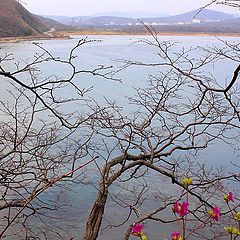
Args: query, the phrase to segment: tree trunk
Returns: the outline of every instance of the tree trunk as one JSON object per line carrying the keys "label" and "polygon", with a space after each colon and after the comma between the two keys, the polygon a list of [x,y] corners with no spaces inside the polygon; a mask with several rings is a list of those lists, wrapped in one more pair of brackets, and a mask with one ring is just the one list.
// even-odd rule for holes
{"label": "tree trunk", "polygon": [[107,163],[104,167],[102,171],[102,176],[101,180],[99,184],[99,190],[98,195],[89,215],[83,239],[81,240],[96,240],[98,236],[101,225],[104,212],[106,203],[108,196],[108,189],[113,182],[120,176],[122,171],[121,170],[113,175],[109,179],[109,174],[111,167],[116,165],[120,163],[125,159],[125,155],[121,156],[113,159]]}
{"label": "tree trunk", "polygon": [[108,195],[108,191],[107,188],[104,188],[103,191],[100,191],[89,215],[88,220],[86,226],[85,233],[83,239],[84,240],[95,240],[97,239],[101,224],[104,212],[105,206],[107,199]]}

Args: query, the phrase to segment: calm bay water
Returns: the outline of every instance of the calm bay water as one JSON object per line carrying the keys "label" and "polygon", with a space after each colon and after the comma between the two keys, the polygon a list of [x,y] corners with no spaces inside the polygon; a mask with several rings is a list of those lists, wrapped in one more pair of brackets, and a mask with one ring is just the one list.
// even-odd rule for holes
{"label": "calm bay water", "polygon": [[[114,60],[121,59],[149,62],[157,62],[159,58],[157,55],[156,50],[142,43],[135,43],[138,41],[145,38],[151,41],[151,37],[137,36],[91,36],[87,39],[96,40],[102,40],[81,46],[76,53],[78,57],[76,64],[81,69],[92,69],[98,65],[115,66],[115,70],[120,64]],[[127,115],[131,110],[126,98],[135,94],[134,88],[143,88],[147,86],[148,76],[156,73],[162,69],[143,68],[140,67],[136,68],[131,68],[122,71],[115,76],[121,79],[122,83],[117,82],[94,77],[90,75],[79,75],[76,80],[80,82],[82,87],[90,88],[92,85],[94,89],[85,96],[89,97],[93,97],[99,102],[103,101],[104,97],[113,100],[117,100],[119,106],[124,106]],[[14,58],[13,62],[7,62],[8,69],[11,70],[14,62],[25,60],[30,62],[39,50],[32,42],[22,42],[11,44],[1,44],[0,54],[3,56],[6,53],[12,53]],[[195,37],[187,36],[159,36],[160,41],[171,41],[177,43],[176,52],[182,48],[199,47],[223,46],[223,43],[214,37],[200,36]],[[71,40],[54,40],[38,41],[41,45],[55,56],[62,58],[67,58],[69,51],[75,46],[79,39],[86,37],[84,36],[72,36]],[[221,61],[218,65],[213,65],[206,69],[207,74],[212,74],[221,86],[231,79],[235,65],[225,61]],[[46,64],[41,68],[43,76],[56,75],[60,77],[66,76],[68,69],[61,65],[57,64]],[[224,155],[225,149],[219,148],[214,150],[214,159],[218,159],[217,164],[224,163],[229,156],[228,152]],[[237,42],[237,38],[232,37],[222,37],[221,39],[233,42]],[[0,91],[2,95],[5,93],[3,84]],[[214,160],[205,159],[215,164]],[[71,92],[63,92],[63,94],[71,94]],[[199,58],[203,52],[199,52]],[[235,161],[232,157],[231,161]]]}
{"label": "calm bay water", "polygon": [[[101,64],[119,66],[115,59],[128,59],[147,62],[156,62],[158,59],[156,52],[144,44],[131,44],[145,37],[137,36],[92,36],[88,39],[101,40],[82,46],[76,53],[78,56],[78,64],[81,69],[91,69]],[[148,75],[152,73],[152,69],[135,68],[131,68],[122,71],[116,76],[122,79],[122,83],[107,80],[99,78],[94,78],[89,75],[79,76],[79,80],[83,87],[94,87],[92,91],[88,93],[88,97],[94,97],[100,104],[105,97],[112,100],[117,100],[119,106],[127,106],[126,96],[132,96],[134,93],[134,89],[139,87],[143,88],[147,86]],[[67,202],[71,202],[72,207],[68,211],[64,218],[69,225],[76,225],[77,229],[72,231],[74,234],[81,235],[81,229],[84,225],[88,210],[94,200],[96,190],[87,186],[80,186],[76,184],[70,187],[71,191],[64,193],[64,197]],[[229,166],[229,162],[239,163],[239,157],[235,154],[231,148],[221,145],[213,145],[198,157],[200,160],[210,165],[219,166]],[[21,42],[12,44],[1,44],[0,55],[7,53],[13,53],[15,63],[22,60],[32,61],[33,57],[40,50],[31,42]],[[217,38],[211,37],[194,37],[162,36],[159,40],[178,42],[178,46],[176,46],[176,51],[183,47],[187,48],[200,46],[205,47],[215,45],[220,47],[224,45]],[[66,58],[69,52],[79,39],[86,36],[72,36],[73,38],[69,40],[62,40],[40,41],[41,45],[54,55],[62,58]],[[221,62],[209,70],[219,81],[220,85],[226,84],[224,82],[232,78],[231,74],[234,68],[234,64],[228,64]],[[51,65],[45,64],[42,69],[44,75],[55,74],[63,78],[66,73],[66,68],[56,65]],[[106,232],[104,236],[98,238],[101,240],[119,240],[118,232],[125,230],[120,228],[116,231],[116,238],[113,231]],[[118,210],[114,208],[107,213],[112,219],[117,220],[122,218],[121,214]],[[237,41],[236,38],[225,37],[221,39],[232,41]],[[161,234],[158,230],[150,235],[153,235],[153,239]],[[4,96],[4,87],[8,87],[1,85],[0,96]],[[11,63],[7,63],[10,70],[12,69]],[[126,114],[131,110],[130,107],[126,109]],[[153,228],[149,225],[149,231]],[[62,94],[70,94],[66,92]]]}

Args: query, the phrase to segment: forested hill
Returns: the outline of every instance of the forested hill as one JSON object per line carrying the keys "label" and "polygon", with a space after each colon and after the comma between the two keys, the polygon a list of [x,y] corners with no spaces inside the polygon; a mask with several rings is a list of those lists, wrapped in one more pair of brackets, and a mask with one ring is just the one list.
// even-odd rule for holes
{"label": "forested hill", "polygon": [[20,36],[39,35],[46,31],[47,31],[51,28],[60,28],[64,26],[56,22],[56,21],[48,19],[31,14],[28,10],[23,7],[23,5],[16,0],[0,0],[0,37],[11,37]]}

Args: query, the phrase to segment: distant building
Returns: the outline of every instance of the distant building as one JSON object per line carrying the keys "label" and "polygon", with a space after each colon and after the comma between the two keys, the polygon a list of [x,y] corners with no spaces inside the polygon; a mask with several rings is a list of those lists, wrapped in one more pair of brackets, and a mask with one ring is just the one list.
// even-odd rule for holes
{"label": "distant building", "polygon": [[197,24],[201,23],[201,19],[196,19],[195,17],[192,21],[192,23],[196,23]]}

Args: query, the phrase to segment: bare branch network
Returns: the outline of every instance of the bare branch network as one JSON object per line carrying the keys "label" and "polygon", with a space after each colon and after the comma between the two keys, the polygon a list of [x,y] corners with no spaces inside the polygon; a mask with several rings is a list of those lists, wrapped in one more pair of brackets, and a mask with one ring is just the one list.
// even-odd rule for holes
{"label": "bare branch network", "polygon": [[240,8],[240,1],[238,0],[227,0],[223,1],[219,0],[212,0],[208,5],[208,6],[214,4],[224,5],[229,6],[229,7]]}
{"label": "bare branch network", "polygon": [[[85,38],[80,40],[64,59],[55,56],[41,45],[37,44],[39,51],[31,62],[18,62],[13,66],[8,64],[14,62],[14,56],[7,54],[0,57],[0,76],[4,87],[1,99],[0,146],[0,180],[1,186],[0,213],[0,239],[76,239],[93,240],[98,238],[102,232],[117,228],[122,229],[118,239],[129,239],[133,223],[152,222],[157,226],[173,225],[177,221],[172,213],[172,207],[176,200],[184,200],[186,187],[181,181],[183,176],[193,178],[193,183],[188,190],[192,203],[189,216],[190,224],[188,231],[194,239],[224,239],[227,234],[222,227],[224,220],[218,225],[206,221],[205,211],[221,200],[223,194],[229,191],[228,184],[239,184],[239,165],[235,165],[232,172],[226,172],[222,169],[214,169],[197,160],[198,154],[214,144],[225,144],[231,146],[235,151],[239,151],[240,127],[239,123],[240,119],[239,79],[240,65],[239,44],[222,41],[223,47],[219,49],[215,46],[206,48],[198,47],[176,51],[176,44],[169,41],[160,41],[153,29],[148,28],[151,38],[141,40],[138,44],[146,44],[155,55],[154,60],[146,62],[135,60],[118,60],[122,67],[116,70],[111,66],[99,65],[91,69],[80,68],[81,62],[77,56],[83,45],[95,43]],[[128,106],[118,106],[117,102],[106,99],[105,104],[100,104],[93,98],[88,98],[87,94],[93,87],[82,87],[81,80],[88,74],[101,79],[120,81],[115,74],[131,68],[151,68],[153,73],[148,80],[148,88],[137,88],[134,96],[128,96]],[[51,214],[72,208],[63,196],[66,191],[72,191],[75,183],[80,190],[85,185],[93,187],[95,197],[86,220],[85,230],[81,229],[81,234],[76,235],[64,220]],[[232,62],[232,71],[228,73],[229,79],[224,85],[210,73],[205,71],[212,63],[217,69],[221,61]],[[64,69],[66,74],[60,77],[52,73],[48,76],[42,75],[40,69],[48,64],[60,65]],[[106,217],[113,208],[123,214],[116,222]],[[222,215],[228,220],[229,211],[222,206]],[[132,110],[125,115],[130,105]],[[199,222],[202,227],[196,227]],[[234,194],[239,190],[235,189]]]}

